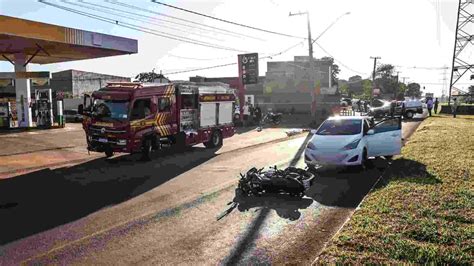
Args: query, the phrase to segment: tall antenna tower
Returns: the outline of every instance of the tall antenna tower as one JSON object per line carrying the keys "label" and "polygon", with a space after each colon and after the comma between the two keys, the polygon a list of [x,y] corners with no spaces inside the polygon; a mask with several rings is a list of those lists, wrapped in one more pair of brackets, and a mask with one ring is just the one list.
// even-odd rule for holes
{"label": "tall antenna tower", "polygon": [[459,1],[456,30],[455,33],[455,43],[454,48],[450,83],[449,87],[449,91],[448,104],[450,105],[451,98],[451,94],[453,87],[467,71],[473,72],[474,64],[470,64],[471,59],[467,56],[462,54],[462,52],[467,46],[474,47],[473,38],[474,38],[472,25],[474,24],[473,15],[473,6],[474,8],[473,0],[459,0]]}

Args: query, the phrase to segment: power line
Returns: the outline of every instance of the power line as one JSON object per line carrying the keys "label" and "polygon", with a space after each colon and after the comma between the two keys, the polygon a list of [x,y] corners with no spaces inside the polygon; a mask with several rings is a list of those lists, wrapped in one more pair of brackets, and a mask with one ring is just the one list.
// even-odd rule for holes
{"label": "power line", "polygon": [[163,32],[155,30],[116,20],[97,15],[92,14],[85,12],[66,7],[51,3],[46,2],[46,0],[38,0],[38,2],[58,8],[64,10],[91,18],[102,21],[121,26],[127,28],[162,37],[183,42],[189,43],[206,47],[211,48],[231,51],[240,52],[248,52],[245,51],[213,44],[192,39]]}
{"label": "power line", "polygon": [[[245,37],[247,35],[243,35],[238,33],[227,33],[229,32],[215,30],[211,28],[207,28],[207,29],[195,26],[177,22],[170,20],[163,19],[150,16],[129,11],[119,9],[107,6],[100,5],[95,3],[91,3],[81,0],[78,2],[82,2],[86,4],[101,7],[101,8],[119,12],[128,14],[157,21],[173,24],[194,29],[197,29],[202,32],[211,32],[215,33],[234,37],[239,38]],[[259,40],[261,40],[261,39],[250,36],[246,38],[251,38]],[[113,4],[115,3],[110,3]]]}
{"label": "power line", "polygon": [[335,61],[342,66],[358,74],[362,75],[366,75],[368,73],[365,73],[355,70],[350,67],[346,65],[342,62],[338,60],[326,50],[317,42],[315,42],[318,47],[322,50],[328,55],[334,59],[334,61]]}
{"label": "power line", "polygon": [[439,70],[450,69],[447,67],[426,67],[410,66],[406,66],[394,65],[394,67],[405,68],[411,69],[415,69],[432,70]]}
{"label": "power line", "polygon": [[[212,39],[218,41],[223,41],[223,40],[208,36],[204,35],[194,32],[176,28],[151,22],[140,18],[136,18],[108,11],[104,11],[96,8],[75,3],[65,0],[60,0],[64,3],[80,7],[87,9],[96,11],[111,15],[117,16],[123,18],[127,18],[131,20],[139,21],[153,25],[159,26],[165,28],[194,35],[199,36],[205,38]],[[98,5],[82,1],[79,2],[83,3],[98,6],[104,8],[100,5]]]}
{"label": "power line", "polygon": [[[198,71],[203,70],[213,69],[216,68],[225,67],[238,64],[239,63],[234,62],[234,63],[223,64],[214,66],[200,68],[185,70],[172,72],[163,74],[164,75],[169,75],[185,73]],[[275,56],[278,56],[289,51],[294,48],[302,44],[303,42],[303,41],[293,45],[286,49],[282,51],[275,53],[271,55],[259,58],[258,60],[271,59]]]}
{"label": "power line", "polygon": [[153,11],[135,6],[126,4],[115,0],[114,1],[106,0],[107,2],[112,4],[121,6],[149,13],[174,19],[202,26],[216,30],[243,36],[244,37],[260,40],[263,40],[258,38],[240,33],[212,26],[211,26],[193,21],[184,19],[178,17],[172,16],[162,13]]}
{"label": "power line", "polygon": [[158,4],[172,8],[182,11],[197,15],[216,20],[222,22],[234,25],[251,29],[276,35],[287,37],[302,39],[308,39],[303,37],[286,34],[259,28],[251,26],[246,25],[239,23],[227,20],[222,19],[208,15],[197,12],[190,10],[178,7],[161,2],[154,0],[152,0],[152,2]]}
{"label": "power line", "polygon": [[218,58],[196,58],[188,57],[178,56],[173,54],[167,53],[166,56],[174,57],[176,58],[189,60],[204,61],[212,61],[225,59],[234,58],[235,56],[224,57]]}

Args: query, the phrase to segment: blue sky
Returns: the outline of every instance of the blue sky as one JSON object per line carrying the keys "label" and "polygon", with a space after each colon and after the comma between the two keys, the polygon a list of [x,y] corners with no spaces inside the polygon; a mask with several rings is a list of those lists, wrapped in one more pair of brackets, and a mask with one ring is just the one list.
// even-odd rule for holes
{"label": "blue sky", "polygon": [[[313,38],[317,36],[332,22],[348,10],[351,14],[343,17],[318,40],[324,50],[315,45],[314,52],[315,57],[328,56],[327,52],[336,58],[341,68],[340,78],[346,78],[359,73],[364,77],[369,77],[373,62],[369,56],[382,56],[380,62],[399,65],[400,77],[409,77],[409,81],[417,81],[428,90],[440,95],[442,86],[443,71],[414,69],[409,67],[442,67],[451,65],[457,6],[457,0],[341,0],[337,1],[323,0],[304,1],[300,0],[287,1],[283,0],[244,0],[184,1],[164,1],[164,2],[218,17],[258,27],[299,36],[307,36],[305,17],[289,17],[287,13],[309,10],[311,17],[311,23]],[[164,73],[236,62],[238,52],[213,49],[179,42],[124,28],[61,10],[39,3],[35,0],[0,0],[0,14],[137,39],[139,43],[139,54],[50,65],[30,65],[31,70],[58,71],[68,69],[76,69],[116,75],[133,76],[142,71],[162,70]],[[154,22],[162,25],[153,25],[118,17],[122,21],[136,24],[190,38],[261,54],[269,54],[281,51],[298,43],[299,40],[259,32],[230,25],[175,10],[152,3],[148,0],[122,0],[135,6],[217,27],[262,39],[236,38],[228,35],[197,31],[179,32],[166,28],[174,25],[162,22]],[[207,76],[237,76],[237,66],[230,66],[221,68],[175,75],[171,75],[171,79],[186,79],[190,76],[198,75]],[[282,55],[272,58],[273,61],[291,60],[294,55],[307,55],[308,44],[304,43]],[[13,67],[8,63],[0,61],[0,71],[12,71]],[[83,0],[111,7],[115,6],[102,0]],[[77,9],[84,9],[56,0],[48,0],[55,3]],[[260,72],[264,76],[267,61],[260,61]],[[104,15],[95,11],[88,10],[87,12]],[[469,56],[473,51],[465,51]],[[459,86],[467,88],[468,84]],[[446,76],[449,80],[449,69]],[[201,59],[192,60],[186,58]]]}

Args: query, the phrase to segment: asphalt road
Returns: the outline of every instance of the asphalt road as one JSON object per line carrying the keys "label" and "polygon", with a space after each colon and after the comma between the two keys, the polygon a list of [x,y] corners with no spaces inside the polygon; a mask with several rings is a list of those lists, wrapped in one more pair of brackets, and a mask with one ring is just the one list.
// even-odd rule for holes
{"label": "asphalt road", "polygon": [[[182,154],[170,150],[158,155],[150,162],[140,162],[133,156],[123,156],[109,160],[99,157],[80,164],[73,164],[53,169],[47,168],[0,181],[0,219],[2,223],[0,237],[0,265],[8,265],[19,262],[65,264],[162,264],[275,263],[289,261],[297,263],[310,263],[330,238],[351,214],[389,164],[381,158],[374,162],[375,167],[365,172],[356,172],[344,169],[323,169],[305,197],[297,200],[281,196],[272,196],[250,199],[240,203],[239,208],[220,221],[216,221],[216,217],[234,197],[234,190],[238,174],[254,166],[261,167],[271,165],[303,167],[302,155],[308,137],[304,136],[284,141],[237,149],[228,148],[237,144],[229,140],[221,150],[212,150],[196,147]],[[419,120],[403,124],[403,134],[405,138],[418,126]]]}

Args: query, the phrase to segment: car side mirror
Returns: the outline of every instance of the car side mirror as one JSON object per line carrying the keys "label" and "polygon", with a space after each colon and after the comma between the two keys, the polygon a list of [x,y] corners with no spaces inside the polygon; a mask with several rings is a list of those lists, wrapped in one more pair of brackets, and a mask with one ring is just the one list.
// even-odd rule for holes
{"label": "car side mirror", "polygon": [[313,129],[309,132],[311,132],[311,134],[316,134],[317,130]]}
{"label": "car side mirror", "polygon": [[372,129],[371,129],[367,131],[367,135],[374,135],[375,133],[376,132]]}
{"label": "car side mirror", "polygon": [[85,114],[84,113],[84,108],[83,104],[79,104],[78,107],[78,113],[81,115]]}

